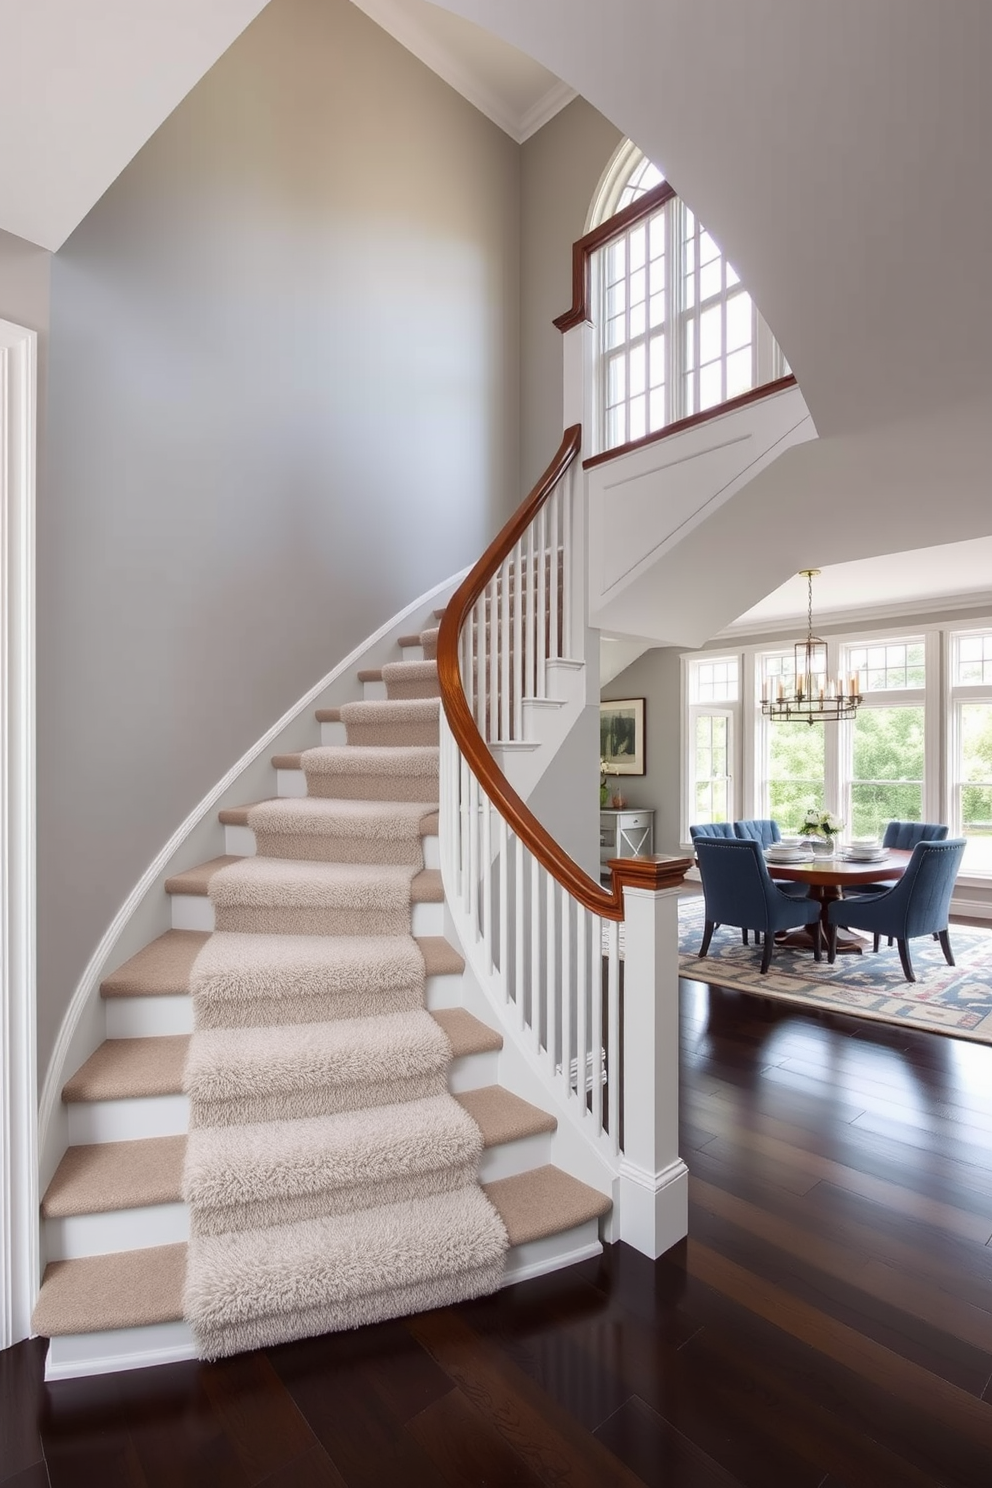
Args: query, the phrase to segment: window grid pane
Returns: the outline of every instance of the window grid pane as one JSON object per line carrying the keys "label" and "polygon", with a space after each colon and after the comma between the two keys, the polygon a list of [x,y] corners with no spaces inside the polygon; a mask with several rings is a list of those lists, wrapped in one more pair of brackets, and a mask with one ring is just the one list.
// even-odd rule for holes
{"label": "window grid pane", "polygon": [[[757,311],[714,238],[676,197],[599,252],[602,304],[601,349],[602,446],[607,449],[657,431],[676,420],[716,406],[753,388],[758,383]],[[633,350],[664,326],[674,329],[666,348],[670,364],[663,370],[664,349],[656,364],[653,344],[648,353],[648,380],[643,385],[634,374]],[[641,157],[617,205],[624,206],[664,179],[662,173]],[[621,398],[610,372],[610,355],[626,347],[630,374]],[[672,274],[666,272],[666,245],[674,260]]]}
{"label": "window grid pane", "polygon": [[865,694],[875,691],[925,687],[926,682],[925,649],[922,639],[911,640],[848,648],[846,671],[859,674],[861,693]]}

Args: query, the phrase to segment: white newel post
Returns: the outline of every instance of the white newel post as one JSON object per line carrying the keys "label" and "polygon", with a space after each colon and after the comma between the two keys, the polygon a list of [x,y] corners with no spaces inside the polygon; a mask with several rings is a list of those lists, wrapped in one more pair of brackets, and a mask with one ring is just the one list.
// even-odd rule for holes
{"label": "white newel post", "polygon": [[[624,1094],[623,1153],[619,1175],[620,1239],[654,1259],[686,1235],[688,1216],[688,1171],[678,1152],[679,1102],[678,906],[679,888],[691,860],[656,857],[613,863],[624,883],[625,943],[623,974],[623,1060]],[[630,883],[636,869],[638,882]]]}

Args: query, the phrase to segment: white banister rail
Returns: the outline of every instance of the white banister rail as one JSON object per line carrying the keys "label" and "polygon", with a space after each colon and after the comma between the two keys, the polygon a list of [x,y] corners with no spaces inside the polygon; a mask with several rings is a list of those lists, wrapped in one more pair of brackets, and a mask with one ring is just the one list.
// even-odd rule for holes
{"label": "white banister rail", "polygon": [[463,950],[484,993],[541,1085],[589,1160],[580,1176],[610,1190],[620,1216],[616,1233],[650,1255],[658,1255],[685,1233],[686,1171],[677,1150],[677,895],[690,859],[658,857],[611,862],[612,887],[595,882],[564,852],[509,784],[487,747],[523,738],[524,701],[546,697],[548,666],[564,659],[574,634],[574,580],[586,557],[573,551],[573,533],[585,530],[573,508],[581,493],[569,472],[578,452],[580,429],[569,429],[546,475],[459,588],[444,614],[438,641],[438,673],[442,699],[440,839],[445,897]]}

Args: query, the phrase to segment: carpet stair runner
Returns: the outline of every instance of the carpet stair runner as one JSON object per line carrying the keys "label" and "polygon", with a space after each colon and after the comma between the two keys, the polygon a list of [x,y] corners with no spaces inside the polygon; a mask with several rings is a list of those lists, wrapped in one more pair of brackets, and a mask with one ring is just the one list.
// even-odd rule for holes
{"label": "carpet stair runner", "polygon": [[423,862],[437,831],[438,759],[437,626],[400,640],[409,658],[361,675],[367,700],[316,712],[325,743],[271,762],[295,793],[220,812],[222,826],[254,837],[243,856],[228,853],[168,879],[175,925],[106,978],[102,986],[109,1038],[64,1085],[71,1142],[41,1205],[51,1254],[33,1322],[38,1332],[54,1337],[121,1334],[122,1345],[157,1327],[188,1323],[204,1358],[455,1302],[501,1285],[508,1250],[594,1224],[610,1200],[546,1162],[556,1119],[491,1082],[502,1036],[455,1003],[464,962],[433,922],[417,924],[444,902],[440,873]]}

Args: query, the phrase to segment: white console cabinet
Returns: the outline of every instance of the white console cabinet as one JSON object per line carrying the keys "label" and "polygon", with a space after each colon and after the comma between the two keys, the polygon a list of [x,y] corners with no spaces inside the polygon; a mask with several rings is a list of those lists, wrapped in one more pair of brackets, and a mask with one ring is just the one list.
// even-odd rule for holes
{"label": "white console cabinet", "polygon": [[601,809],[600,814],[600,859],[602,876],[609,877],[607,861],[614,858],[644,856],[653,853],[653,835],[654,809]]}

